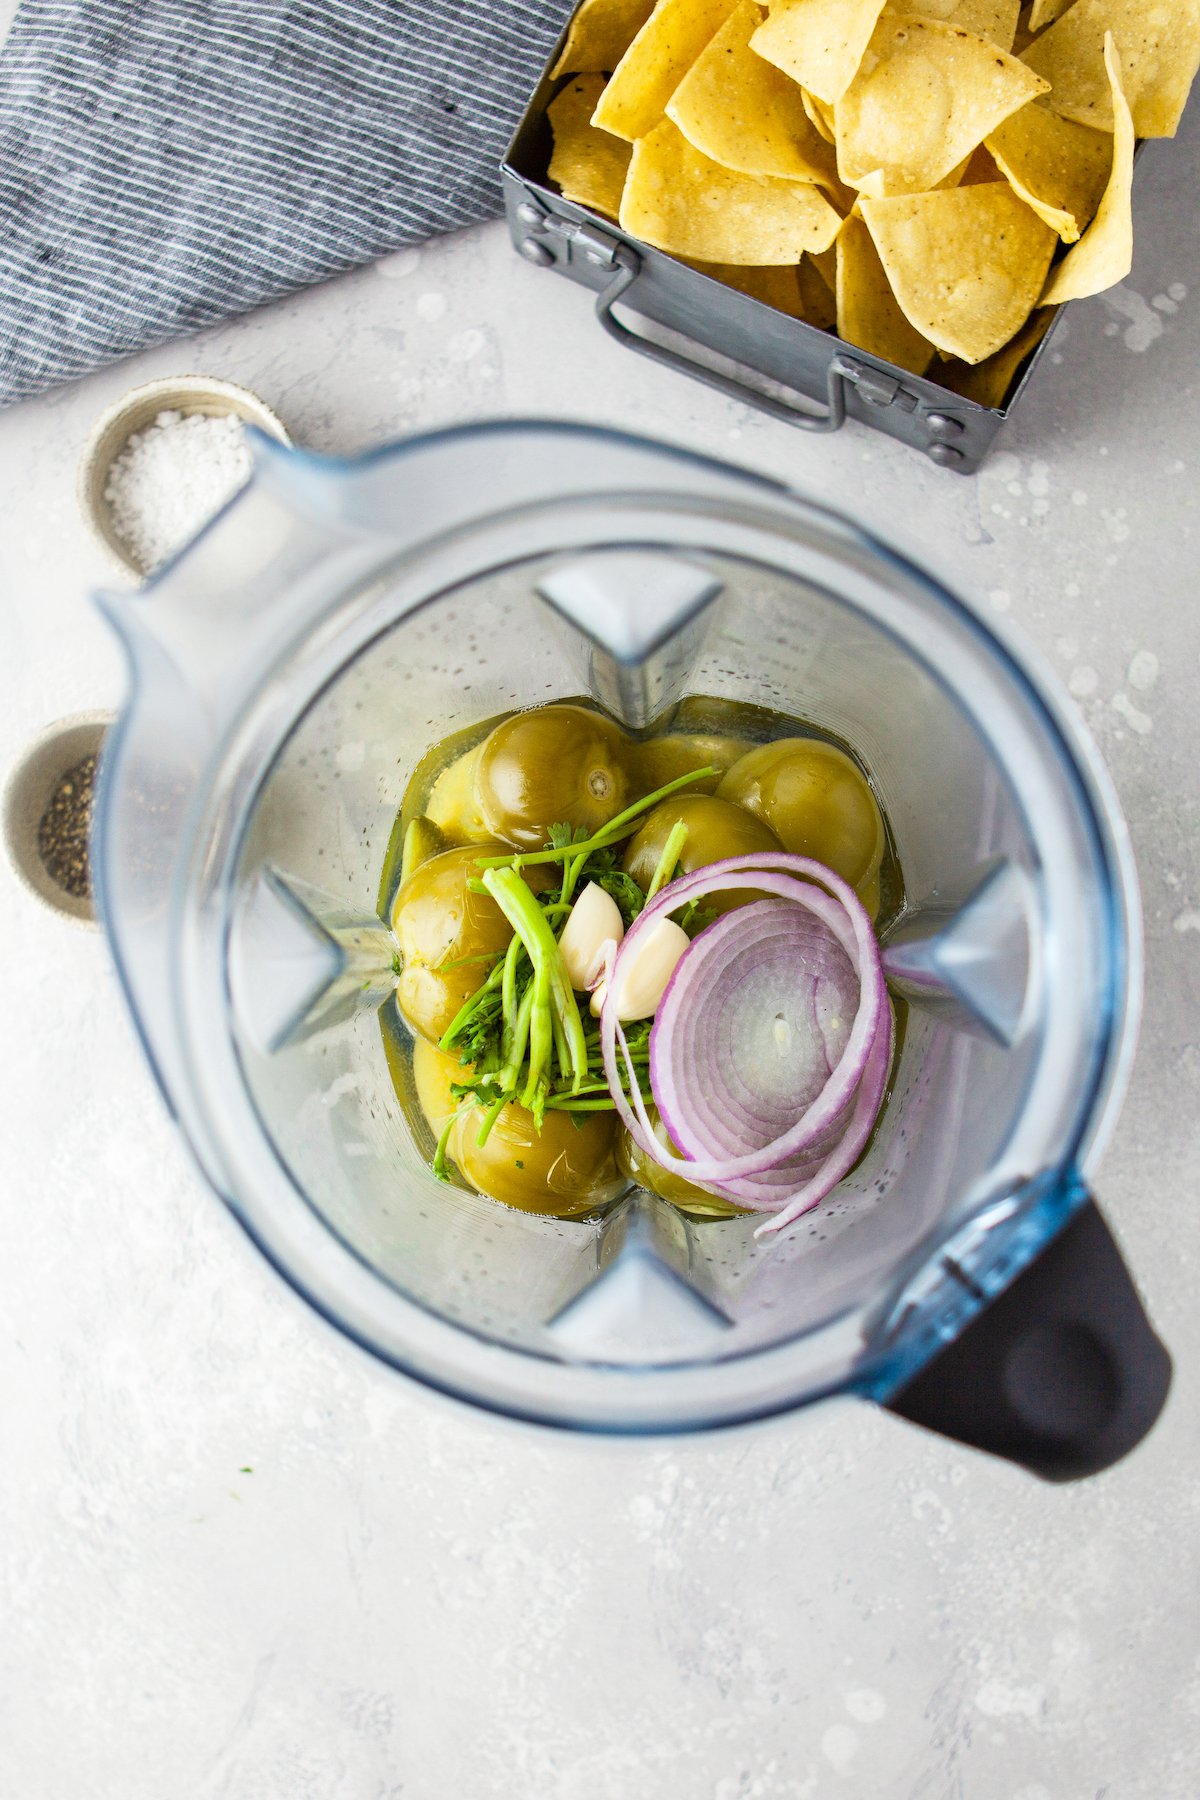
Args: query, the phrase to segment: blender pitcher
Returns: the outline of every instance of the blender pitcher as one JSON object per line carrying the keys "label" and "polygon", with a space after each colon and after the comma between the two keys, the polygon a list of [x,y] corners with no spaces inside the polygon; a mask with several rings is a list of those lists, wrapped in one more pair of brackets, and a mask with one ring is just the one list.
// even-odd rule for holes
{"label": "blender pitcher", "polygon": [[[131,695],[107,747],[93,849],[99,906],[123,983],[162,1089],[205,1175],[283,1276],[337,1327],[396,1368],[485,1408],[545,1423],[610,1432],[682,1431],[747,1420],[847,1390],[1058,1480],[1105,1467],[1145,1435],[1164,1401],[1170,1367],[1086,1187],[1129,1075],[1141,983],[1138,897],[1126,833],[1096,751],[1046,675],[931,575],[858,526],[767,481],[648,441],[566,424],[511,423],[452,430],[339,463],[258,441],[253,481],[187,551],[138,594],[99,597],[129,656]],[[890,1100],[867,1155],[825,1202],[775,1239],[755,1240],[755,1216],[693,1221],[636,1187],[593,1220],[524,1214],[435,1179],[398,1103],[380,1025],[394,1008],[391,936],[377,909],[385,850],[411,773],[432,744],[508,711],[588,695],[636,734],[694,695],[793,713],[851,746],[875,779],[906,881],[907,908],[885,937],[885,970],[909,1010]]]}

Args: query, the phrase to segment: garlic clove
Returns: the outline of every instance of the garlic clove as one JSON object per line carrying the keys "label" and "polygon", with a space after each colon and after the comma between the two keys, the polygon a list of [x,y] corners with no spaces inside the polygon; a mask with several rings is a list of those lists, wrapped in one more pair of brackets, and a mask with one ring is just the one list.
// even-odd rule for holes
{"label": "garlic clove", "polygon": [[679,961],[692,941],[679,925],[667,918],[660,918],[628,954],[619,971],[619,984],[616,995],[617,1018],[623,1023],[653,1016]]}
{"label": "garlic clove", "polygon": [[592,992],[589,1007],[592,1017],[599,1018],[602,1011],[607,990],[607,981],[601,980]]}
{"label": "garlic clove", "polygon": [[588,883],[575,901],[558,941],[572,989],[584,992],[603,964],[605,944],[618,944],[625,933],[620,911],[612,897],[595,883]]}

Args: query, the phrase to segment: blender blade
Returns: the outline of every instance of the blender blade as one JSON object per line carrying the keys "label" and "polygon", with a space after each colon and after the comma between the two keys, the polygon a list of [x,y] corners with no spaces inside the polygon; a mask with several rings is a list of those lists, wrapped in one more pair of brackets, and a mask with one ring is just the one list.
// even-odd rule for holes
{"label": "blender blade", "polygon": [[1008,859],[994,863],[980,881],[977,870],[971,878],[974,888],[960,905],[945,896],[934,896],[902,915],[885,939],[883,965],[890,986],[911,1003],[936,1012],[950,1024],[987,1035],[1007,1049],[1019,1040],[1031,982],[1034,936],[1029,924],[1034,901],[1030,877]]}
{"label": "blender blade", "polygon": [[308,883],[267,866],[249,888],[235,919],[230,942],[230,975],[234,1008],[241,1028],[258,1048],[268,1055],[343,1023],[360,1010],[375,1009],[394,991],[397,944],[389,928],[378,917],[361,914]]}
{"label": "blender blade", "polygon": [[733,1322],[696,1287],[685,1271],[690,1254],[688,1227],[680,1215],[660,1199],[642,1190],[628,1195],[606,1221],[598,1245],[597,1267],[586,1282],[548,1322],[547,1330],[562,1351],[590,1362],[656,1365],[709,1359]]}

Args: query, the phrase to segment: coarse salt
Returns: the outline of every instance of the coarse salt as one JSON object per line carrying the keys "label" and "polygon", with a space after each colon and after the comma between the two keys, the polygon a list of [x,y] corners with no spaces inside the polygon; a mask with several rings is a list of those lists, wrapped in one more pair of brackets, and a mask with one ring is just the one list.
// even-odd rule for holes
{"label": "coarse salt", "polygon": [[241,420],[235,415],[211,416],[165,409],[144,429],[133,434],[111,465],[105,490],[113,527],[140,568],[148,574],[187,543],[243,484],[250,474],[251,461]]}

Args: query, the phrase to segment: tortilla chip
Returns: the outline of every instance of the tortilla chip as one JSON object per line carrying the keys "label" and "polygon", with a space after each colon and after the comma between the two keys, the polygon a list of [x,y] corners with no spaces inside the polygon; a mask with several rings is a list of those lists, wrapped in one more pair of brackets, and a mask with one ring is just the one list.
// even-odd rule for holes
{"label": "tortilla chip", "polygon": [[801,87],[800,91],[803,107],[808,117],[822,137],[830,144],[835,143],[835,132],[831,108]]}
{"label": "tortilla chip", "polygon": [[[827,330],[836,327],[836,304],[835,295],[815,257],[806,253],[799,266],[798,276],[804,319],[818,329]],[[833,257],[836,264],[836,249],[832,247],[820,255],[824,257]]]}
{"label": "tortilla chip", "polygon": [[864,178],[880,172],[874,196],[924,193],[938,185],[998,124],[1046,89],[1045,82],[994,45],[961,30],[926,20],[885,15],[873,37],[865,64],[836,107],[838,169],[842,180],[864,191]]}
{"label": "tortilla chip", "polygon": [[1051,84],[1050,105],[1064,117],[1100,130],[1114,130],[1111,92],[1104,61],[1104,33],[1110,29],[1120,50],[1125,98],[1130,106],[1136,138],[1174,135],[1200,61],[1200,0],[1077,0],[1026,50],[1023,61]]}
{"label": "tortilla chip", "polygon": [[779,0],[753,38],[753,50],[830,106],[838,101],[854,79],[883,9],[883,0]]}
{"label": "tortilla chip", "polygon": [[1019,20],[1020,0],[891,0],[890,10],[898,15],[922,17],[953,26],[985,39],[1007,52],[1011,52]]}
{"label": "tortilla chip", "polygon": [[899,306],[913,326],[939,348],[975,365],[994,353],[1012,337],[1037,302],[1057,239],[1054,232],[1002,182],[893,198],[860,200],[861,209]]}
{"label": "tortilla chip", "polygon": [[707,262],[685,258],[700,273],[731,287],[791,317],[802,319],[806,317],[800,290],[797,266],[786,265],[761,267]]}
{"label": "tortilla chip", "polygon": [[808,258],[827,286],[831,294],[836,293],[837,264],[836,239],[834,244],[822,252],[808,254]]}
{"label": "tortilla chip", "polygon": [[846,342],[916,375],[924,374],[934,356],[934,347],[910,324],[894,298],[868,228],[859,217],[846,218],[836,241],[837,267],[836,308],[838,335]]}
{"label": "tortilla chip", "polygon": [[629,144],[595,128],[590,122],[604,84],[604,77],[595,73],[575,77],[552,101],[547,109],[554,143],[548,173],[566,199],[617,218],[631,151]]}
{"label": "tortilla chip", "polygon": [[1035,210],[1065,243],[1074,243],[1097,209],[1112,167],[1113,137],[1061,117],[1042,103],[1031,103],[1006,120],[986,140],[1000,173],[1008,179],[1017,195]]}
{"label": "tortilla chip", "polygon": [[995,182],[1003,178],[992,154],[985,144],[973,151],[964,168],[958,185],[969,186],[989,182]]}
{"label": "tortilla chip", "polygon": [[1073,1],[1071,0],[1032,0],[1028,21],[1028,30],[1031,36],[1035,35],[1059,17]]}
{"label": "tortilla chip", "polygon": [[553,79],[569,73],[595,73],[613,70],[650,14],[655,0],[583,0],[571,20],[565,43],[551,73]]}
{"label": "tortilla chip", "polygon": [[[994,162],[983,146],[978,146],[935,186],[941,190],[984,181],[994,181],[1001,178]],[[883,186],[882,174],[877,171],[878,179],[868,181],[860,190],[877,197],[886,197]]]}
{"label": "tortilla chip", "polygon": [[750,49],[750,40],[758,28],[762,13],[752,0],[742,0],[684,77],[667,106],[667,115],[699,151],[727,168],[742,173],[836,185],[835,155],[806,115],[798,85]]}
{"label": "tortilla chip", "polygon": [[619,62],[603,94],[592,122],[598,127],[633,142],[661,124],[667,103],[685,74],[734,9],[737,0],[660,0]]}
{"label": "tortilla chip", "polygon": [[832,328],[836,320],[832,294],[817,271],[813,259],[805,255],[798,266],[754,267],[691,261],[691,267],[756,299],[778,311],[822,329]]}
{"label": "tortilla chip", "polygon": [[814,185],[734,173],[697,151],[671,121],[665,121],[634,145],[619,216],[622,229],[669,253],[705,261],[759,266],[797,264],[803,252],[824,250],[833,242],[842,220]]}
{"label": "tortilla chip", "polygon": [[932,377],[941,385],[979,405],[994,409],[1002,407],[1020,367],[1040,342],[1056,315],[1052,308],[1036,310],[1007,344],[981,363],[972,366],[956,358],[940,366]]}
{"label": "tortilla chip", "polygon": [[1023,12],[1019,18],[1011,51],[1012,54],[1023,60],[1025,51],[1033,40],[1035,34],[1029,30],[1026,16]]}
{"label": "tortilla chip", "polygon": [[1102,291],[1127,277],[1132,265],[1133,235],[1131,197],[1135,139],[1133,118],[1122,89],[1120,58],[1112,32],[1105,35],[1104,57],[1109,80],[1115,128],[1110,177],[1091,224],[1051,275],[1042,298],[1045,305],[1054,305]]}

